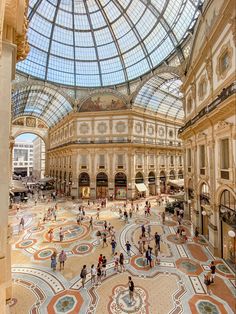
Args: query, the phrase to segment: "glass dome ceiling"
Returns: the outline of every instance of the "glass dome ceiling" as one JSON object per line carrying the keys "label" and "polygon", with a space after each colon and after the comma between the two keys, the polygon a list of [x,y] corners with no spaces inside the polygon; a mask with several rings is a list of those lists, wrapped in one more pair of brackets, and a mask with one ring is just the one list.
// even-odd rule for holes
{"label": "glass dome ceiling", "polygon": [[188,31],[193,25],[198,13],[198,6],[203,2],[199,0],[73,0],[29,0],[29,29],[28,36],[31,50],[26,60],[17,64],[18,71],[40,79],[66,85],[86,87],[93,87],[115,85],[132,80],[150,71],[176,50],[178,51],[179,57],[183,59],[180,45]]}

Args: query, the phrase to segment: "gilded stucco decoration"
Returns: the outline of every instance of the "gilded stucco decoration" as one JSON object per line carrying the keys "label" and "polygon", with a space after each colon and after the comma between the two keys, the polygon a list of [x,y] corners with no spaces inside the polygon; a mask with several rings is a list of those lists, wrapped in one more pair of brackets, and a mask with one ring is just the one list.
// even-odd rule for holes
{"label": "gilded stucco decoration", "polygon": [[203,100],[206,94],[207,88],[207,82],[206,75],[203,75],[200,79],[198,86],[198,94],[199,100]]}
{"label": "gilded stucco decoration", "polygon": [[97,127],[98,132],[102,134],[106,133],[108,128],[107,124],[104,122],[102,122],[98,124]]}
{"label": "gilded stucco decoration", "polygon": [[149,135],[153,135],[154,133],[154,127],[151,125],[149,125],[147,131]]}
{"label": "gilded stucco decoration", "polygon": [[7,0],[5,1],[0,1],[0,56],[2,51],[2,41],[6,40],[13,43],[17,45],[17,62],[26,58],[30,50],[27,38],[28,24],[27,14],[28,10],[28,0]]}
{"label": "gilded stucco decoration", "polygon": [[138,122],[138,123],[135,124],[135,129],[136,133],[141,133],[142,131],[142,124]]}
{"label": "gilded stucco decoration", "polygon": [[205,67],[206,65],[206,70],[209,82],[210,80],[211,82],[213,75],[213,71],[212,62],[212,58],[210,57],[209,56],[206,60]]}
{"label": "gilded stucco decoration", "polygon": [[126,126],[125,122],[121,121],[117,123],[115,127],[115,128],[118,133],[122,133],[125,132],[126,128]]}
{"label": "gilded stucco decoration", "polygon": [[81,123],[79,127],[79,130],[81,134],[87,134],[89,131],[89,127],[88,123],[87,123],[83,122],[85,123]]}

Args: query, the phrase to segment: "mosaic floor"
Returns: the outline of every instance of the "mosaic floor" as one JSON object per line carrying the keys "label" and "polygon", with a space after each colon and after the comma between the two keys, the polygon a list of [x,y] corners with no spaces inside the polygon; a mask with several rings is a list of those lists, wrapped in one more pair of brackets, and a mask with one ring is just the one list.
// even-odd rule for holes
{"label": "mosaic floor", "polygon": [[[81,225],[76,225],[76,216],[78,212],[78,206],[69,201],[59,201],[57,221],[49,221],[43,224],[38,224],[39,219],[43,217],[49,205],[41,204],[34,206],[28,205],[21,209],[18,215],[13,211],[8,215],[14,230],[12,244],[13,297],[10,308],[10,313],[14,314],[61,313],[80,314],[107,313],[121,314],[126,313],[149,314],[184,313],[198,313],[202,314],[235,313],[235,280],[232,272],[222,260],[212,256],[203,238],[197,240],[191,236],[191,224],[187,221],[183,221],[187,236],[187,241],[183,242],[176,236],[177,224],[173,218],[167,216],[165,226],[161,221],[162,207],[157,208],[155,200],[151,200],[152,206],[152,214],[150,218],[146,218],[142,209],[145,204],[140,201],[140,209],[138,214],[134,214],[127,224],[120,219],[116,210],[118,203],[109,203],[107,208],[101,210],[100,220],[96,220],[96,206],[86,206],[86,216]],[[161,250],[160,263],[151,268],[147,266],[143,257],[138,250],[137,242],[141,232],[141,224],[151,225],[150,247],[154,247],[153,235],[157,231],[161,236]],[[116,249],[118,253],[123,252],[125,256],[125,271],[116,273],[114,269],[114,262],[111,252],[110,237],[107,238],[108,246],[103,248],[96,235],[97,230],[103,231],[103,223],[104,219],[115,227],[117,245]],[[100,252],[107,257],[107,275],[100,285],[92,286],[89,274],[86,279],[85,289],[81,287],[81,281],[80,274],[82,265],[86,264],[89,271],[92,264],[96,265]],[[67,257],[64,270],[59,271],[59,267],[54,271],[50,268],[51,256],[55,250],[58,254],[62,249],[66,251]],[[217,267],[215,283],[210,286],[212,293],[207,295],[204,283],[204,273],[209,272],[209,264],[214,259]],[[134,302],[130,304],[128,288],[128,276],[132,276],[135,285]],[[19,233],[18,225],[21,216],[25,217],[25,229]],[[125,246],[127,239],[131,244],[131,258],[127,256]],[[61,226],[64,233],[64,242],[59,242],[59,231]],[[89,225],[89,219],[92,214],[94,218],[94,227],[91,231]],[[48,232],[49,228],[54,228],[51,243]]]}

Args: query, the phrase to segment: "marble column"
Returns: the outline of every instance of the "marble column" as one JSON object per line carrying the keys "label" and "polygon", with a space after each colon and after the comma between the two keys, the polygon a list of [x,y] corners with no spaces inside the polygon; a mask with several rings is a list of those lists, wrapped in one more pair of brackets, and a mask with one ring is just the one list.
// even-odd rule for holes
{"label": "marble column", "polygon": [[0,180],[0,193],[1,197],[0,218],[0,267],[1,271],[0,282],[0,314],[6,314],[6,300],[10,300],[12,296],[12,292],[11,288],[12,284],[11,279],[11,257],[10,253],[11,249],[8,239],[8,220],[9,198],[9,177],[11,168],[10,167],[10,151],[9,147],[11,116],[11,82],[15,66],[15,62],[16,46],[10,43],[3,42],[2,47],[2,53],[0,57],[0,97],[1,101],[0,110],[0,167],[1,171]]}

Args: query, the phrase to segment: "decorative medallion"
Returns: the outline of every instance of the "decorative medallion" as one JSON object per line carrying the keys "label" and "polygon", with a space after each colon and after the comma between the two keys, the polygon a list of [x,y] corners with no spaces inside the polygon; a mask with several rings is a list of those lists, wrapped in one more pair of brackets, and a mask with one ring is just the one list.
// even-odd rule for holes
{"label": "decorative medallion", "polygon": [[38,251],[34,254],[34,259],[37,260],[46,260],[50,259],[52,254],[54,253],[55,249],[53,248],[44,248],[46,249],[42,249]]}
{"label": "decorative medallion", "polygon": [[126,126],[125,122],[121,121],[117,123],[115,127],[115,128],[118,133],[122,133],[125,132],[126,128]]}
{"label": "decorative medallion", "polygon": [[83,303],[83,300],[79,291],[64,290],[64,291],[54,296],[50,302],[47,307],[47,313],[56,314],[65,313],[69,314],[78,313],[82,313],[81,311],[81,307]]}
{"label": "decorative medallion", "polygon": [[22,248],[24,249],[30,247],[34,244],[36,243],[36,239],[28,239],[21,241],[16,244],[16,248]]}
{"label": "decorative medallion", "polygon": [[92,251],[93,247],[90,243],[82,243],[78,245],[72,249],[72,252],[77,255],[81,255],[86,254]]}
{"label": "decorative medallion", "polygon": [[147,131],[149,135],[153,135],[154,133],[154,127],[151,125],[149,125]]}
{"label": "decorative medallion", "polygon": [[80,133],[83,134],[87,134],[89,131],[89,125],[86,123],[81,123],[79,129]]}
{"label": "decorative medallion", "polygon": [[102,122],[98,124],[97,127],[98,132],[102,134],[106,133],[108,128],[107,124],[104,122]]}
{"label": "decorative medallion", "polygon": [[200,301],[197,305],[197,306],[199,312],[197,313],[202,314],[219,314],[221,313],[215,304],[212,303],[208,301]]}
{"label": "decorative medallion", "polygon": [[129,291],[126,286],[120,285],[113,288],[111,300],[108,305],[108,309],[109,313],[118,314],[125,313],[146,314],[148,313],[148,305],[149,305],[147,301],[148,297],[148,293],[142,288],[137,286],[134,291],[134,301],[130,304]]}
{"label": "decorative medallion", "polygon": [[136,133],[141,133],[142,131],[142,124],[139,122],[135,124],[135,129]]}

